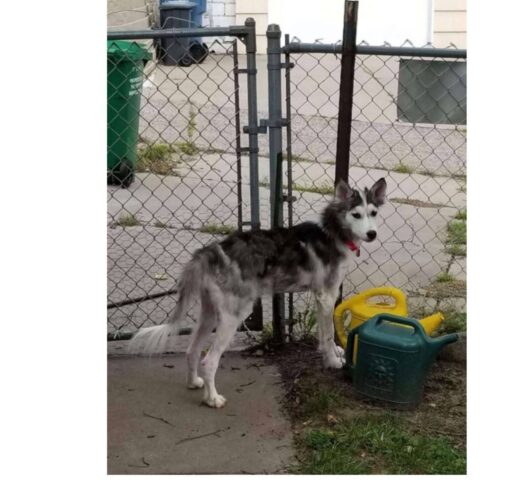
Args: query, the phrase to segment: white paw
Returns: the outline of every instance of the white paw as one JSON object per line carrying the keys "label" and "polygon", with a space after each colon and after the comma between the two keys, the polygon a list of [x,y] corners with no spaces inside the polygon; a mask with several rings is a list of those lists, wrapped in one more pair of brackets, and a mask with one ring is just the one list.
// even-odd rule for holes
{"label": "white paw", "polygon": [[190,389],[198,389],[203,388],[204,384],[204,380],[200,377],[196,377],[194,381],[189,381],[187,385],[187,388]]}
{"label": "white paw", "polygon": [[336,356],[342,360],[344,364],[345,355],[344,357],[344,349],[338,345],[334,345],[333,349],[335,353]]}
{"label": "white paw", "polygon": [[204,399],[204,403],[210,407],[215,408],[220,408],[224,407],[226,403],[226,399],[221,395],[217,394],[215,397],[205,398]]}
{"label": "white paw", "polygon": [[339,369],[343,367],[344,363],[344,361],[338,357],[334,356],[325,356],[323,359],[324,365],[326,368],[330,368]]}

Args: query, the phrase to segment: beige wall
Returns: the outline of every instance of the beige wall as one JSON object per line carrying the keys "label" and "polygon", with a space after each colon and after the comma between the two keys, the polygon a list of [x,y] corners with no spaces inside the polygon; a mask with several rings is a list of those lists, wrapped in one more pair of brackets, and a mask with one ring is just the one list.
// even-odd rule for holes
{"label": "beige wall", "polygon": [[[266,32],[268,24],[268,0],[236,0],[236,25],[243,25],[248,16],[254,18],[256,22],[256,30],[257,52],[261,54],[265,54],[267,45],[266,36]],[[245,49],[241,41],[239,44],[240,53],[244,53]]]}
{"label": "beige wall", "polygon": [[107,25],[109,31],[134,30],[144,30],[150,28],[153,15],[153,0],[108,0],[107,5]]}
{"label": "beige wall", "polygon": [[466,0],[434,0],[433,29],[433,44],[437,47],[445,47],[452,43],[459,48],[466,48],[466,35],[467,31],[466,22],[467,4]]}

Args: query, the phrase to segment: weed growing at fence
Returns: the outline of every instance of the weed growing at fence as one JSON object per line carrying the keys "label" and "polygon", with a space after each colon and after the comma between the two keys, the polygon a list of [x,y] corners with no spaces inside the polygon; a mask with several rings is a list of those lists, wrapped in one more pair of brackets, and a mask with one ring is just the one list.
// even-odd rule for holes
{"label": "weed growing at fence", "polygon": [[291,333],[293,337],[299,339],[297,340],[306,341],[314,338],[317,325],[317,319],[315,309],[308,307],[302,311],[296,312],[294,321],[291,326]]}
{"label": "weed growing at fence", "polygon": [[447,227],[448,238],[447,239],[447,243],[457,245],[463,244],[464,246],[466,243],[466,221],[450,221]]}
{"label": "weed growing at fence", "polygon": [[186,154],[184,155],[192,156],[200,152],[199,148],[193,143],[191,142],[176,142],[175,145],[181,153]]}
{"label": "weed growing at fence", "polygon": [[393,170],[394,172],[406,174],[410,174],[414,173],[415,169],[412,167],[407,165],[402,162],[400,162]]}
{"label": "weed growing at fence", "polygon": [[113,223],[113,226],[129,227],[142,225],[141,224],[141,223],[138,219],[134,214],[121,214],[118,219],[118,220]]}
{"label": "weed growing at fence", "polygon": [[453,220],[450,221],[447,226],[447,238],[446,243],[447,245],[446,252],[454,256],[466,256],[466,227],[467,213],[466,209],[458,211]]}
{"label": "weed growing at fence", "polygon": [[445,283],[454,281],[455,279],[452,275],[447,272],[442,272],[436,277],[435,281],[439,283]]}
{"label": "weed growing at fence", "polygon": [[466,209],[458,211],[458,212],[454,218],[454,219],[459,220],[467,221],[467,211]]}
{"label": "weed growing at fence", "polygon": [[460,312],[454,309],[449,309],[442,312],[444,316],[444,320],[437,332],[438,335],[449,333],[465,332],[467,329],[467,316],[466,312]]}
{"label": "weed growing at fence", "polygon": [[153,225],[158,228],[169,228],[169,226],[168,224],[163,222],[159,220],[156,220]]}
{"label": "weed growing at fence", "polygon": [[175,142],[175,146],[179,151],[188,156],[192,156],[200,152],[200,150],[197,146],[194,141],[194,136],[197,130],[196,114],[193,107],[193,104],[190,103],[189,115],[186,132],[187,134],[187,141],[179,142]]}
{"label": "weed growing at fence", "polygon": [[176,175],[175,169],[180,162],[172,157],[176,153],[176,149],[171,145],[160,143],[154,144],[147,144],[140,146],[137,152],[136,172],[147,172],[162,175]]}
{"label": "weed growing at fence", "polygon": [[209,223],[211,224],[209,224],[203,225],[200,229],[201,234],[202,233],[206,233],[218,235],[228,235],[236,231],[237,230],[233,227],[228,225],[221,224],[223,225]]}
{"label": "weed growing at fence", "polygon": [[396,197],[398,198],[391,198],[390,201],[394,203],[398,203],[403,204],[410,205],[423,208],[440,208],[445,206],[446,205],[429,202],[425,202],[420,200],[409,198],[400,198]]}
{"label": "weed growing at fence", "polygon": [[453,245],[449,245],[446,250],[446,254],[447,253],[454,256],[466,257],[466,250],[464,246],[455,244]]}

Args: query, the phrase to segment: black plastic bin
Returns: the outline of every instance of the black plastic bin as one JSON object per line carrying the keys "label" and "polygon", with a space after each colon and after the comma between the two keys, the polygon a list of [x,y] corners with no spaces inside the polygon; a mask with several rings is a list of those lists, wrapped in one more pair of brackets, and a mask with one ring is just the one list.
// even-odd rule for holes
{"label": "black plastic bin", "polygon": [[[192,28],[192,18],[193,10],[196,5],[194,2],[180,1],[171,1],[165,2],[160,5],[160,29],[171,29]],[[160,47],[159,58],[164,65],[174,65],[189,66],[195,61],[190,52],[190,48],[192,39],[188,37],[180,38],[166,38],[161,40]]]}

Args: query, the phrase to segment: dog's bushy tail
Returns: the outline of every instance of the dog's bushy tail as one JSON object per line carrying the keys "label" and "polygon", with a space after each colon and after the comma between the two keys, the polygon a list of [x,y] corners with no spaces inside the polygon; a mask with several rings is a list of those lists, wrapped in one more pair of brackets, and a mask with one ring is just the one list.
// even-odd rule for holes
{"label": "dog's bushy tail", "polygon": [[142,328],[133,336],[129,346],[129,352],[147,354],[162,353],[166,351],[168,341],[168,337],[178,334],[178,327],[177,323],[186,316],[188,310],[200,293],[203,280],[203,270],[199,258],[195,256],[188,264],[184,270],[178,284],[178,300],[176,305],[172,314],[164,324],[152,327]]}

